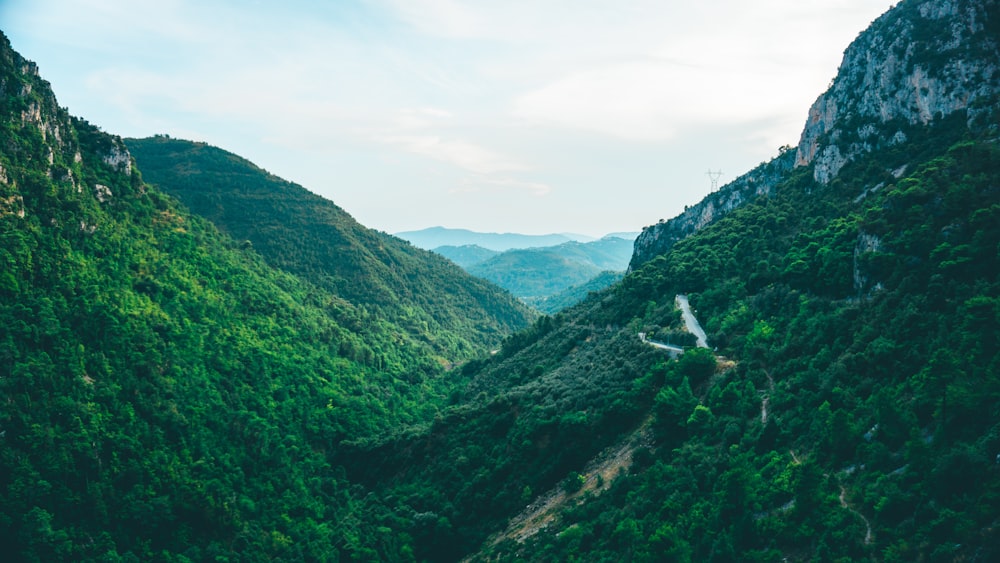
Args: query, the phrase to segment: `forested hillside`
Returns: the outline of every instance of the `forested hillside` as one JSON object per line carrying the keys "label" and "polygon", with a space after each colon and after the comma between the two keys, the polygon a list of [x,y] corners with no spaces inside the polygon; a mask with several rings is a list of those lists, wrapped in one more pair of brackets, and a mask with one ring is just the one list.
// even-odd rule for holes
{"label": "forested hillside", "polygon": [[425,346],[447,362],[468,359],[496,347],[504,336],[527,325],[535,315],[507,292],[470,275],[438,255],[412,246],[401,239],[364,227],[338,206],[295,184],[276,177],[237,156],[209,145],[162,137],[125,140],[146,180],[179,199],[193,212],[212,221],[220,230],[251,246],[273,266],[298,275],[356,305],[373,322],[389,323],[396,345]]}
{"label": "forested hillside", "polygon": [[[644,231],[629,274],[611,288],[505,338],[501,349],[445,372],[438,349],[413,345],[396,331],[414,315],[387,319],[351,302],[304,250],[268,255],[263,243],[228,236],[143,179],[121,140],[66,115],[32,66],[2,43],[0,110],[0,428],[0,551],[13,560],[671,561],[1000,561],[1000,69],[1000,2],[993,0],[903,0],[851,43],[836,79],[806,115],[802,141],[679,218]],[[683,333],[675,296],[686,293],[712,348],[689,348],[677,358],[638,335]],[[216,149],[180,143],[227,172],[211,182],[234,199],[243,188],[228,175],[261,172]],[[208,199],[206,215],[234,209]],[[392,293],[391,275],[371,291]]]}
{"label": "forested hillside", "polygon": [[[835,188],[817,187],[806,168],[778,187],[773,197],[749,204],[626,277],[622,284],[512,339],[500,354],[475,370],[466,406],[452,410],[426,431],[376,444],[345,462],[350,476],[371,482],[392,507],[382,516],[386,526],[408,530],[419,556],[448,561],[473,550],[484,560],[745,560],[874,559],[890,561],[992,559],[1000,555],[996,507],[1000,501],[1000,474],[994,459],[1000,452],[1000,286],[997,251],[1000,240],[1000,152],[992,140],[956,143],[897,179],[868,158],[844,169]],[[516,513],[553,487],[571,490],[588,478],[586,463],[636,430],[646,436],[605,492],[580,496],[520,541],[502,535],[490,541]],[[638,331],[679,328],[672,296],[686,291],[725,361],[690,351],[678,363],[638,340]],[[885,181],[885,186],[855,204],[856,195]]]}
{"label": "forested hillside", "polygon": [[[389,528],[405,530],[419,560],[644,561],[779,561],[783,560],[988,561],[1000,558],[1000,464],[1000,202],[997,64],[998,3],[987,1],[941,2],[903,2],[857,38],[832,89],[841,108],[850,103],[840,81],[884,72],[894,78],[900,48],[908,54],[906,70],[924,77],[926,89],[900,84],[884,100],[866,99],[889,114],[913,100],[937,112],[880,120],[849,115],[822,124],[827,132],[862,130],[865,145],[843,133],[820,135],[813,154],[832,154],[828,146],[842,146],[833,175],[830,160],[802,160],[760,191],[698,226],[693,234],[642,260],[619,285],[512,337],[497,356],[465,368],[472,378],[462,404],[425,429],[361,445],[345,468],[379,493],[367,509]],[[680,330],[676,294],[687,293],[716,351],[690,350],[678,361],[639,340],[638,332]],[[965,68],[975,84],[955,78],[955,68]]]}
{"label": "forested hillside", "polygon": [[454,261],[470,273],[507,289],[533,307],[544,313],[551,314],[580,301],[590,291],[598,291],[606,288],[619,279],[626,268],[632,255],[633,240],[614,236],[608,236],[595,241],[585,242],[571,241],[552,246],[512,249],[497,253],[477,246],[440,247],[433,250]]}
{"label": "forested hillside", "polygon": [[274,560],[335,560],[366,552],[376,540],[363,534],[348,481],[332,459],[342,440],[358,440],[431,419],[448,401],[463,374],[444,370],[443,360],[462,358],[524,319],[524,309],[510,306],[511,316],[464,340],[430,347],[409,344],[437,333],[410,331],[379,316],[376,305],[353,303],[307,276],[299,277],[269,266],[252,245],[224,234],[142,179],[122,141],[61,110],[35,65],[18,56],[2,36],[0,61],[0,397],[0,550],[6,560],[47,561],[118,560]]}
{"label": "forested hillside", "polygon": [[440,247],[434,248],[433,251],[447,258],[463,268],[466,268],[482,262],[500,253],[475,245],[464,245],[458,246],[446,245]]}
{"label": "forested hillside", "polygon": [[584,300],[592,292],[597,292],[605,289],[622,279],[624,272],[618,271],[604,271],[584,283],[568,287],[555,294],[540,298],[525,300],[532,306],[543,313],[553,315]]}

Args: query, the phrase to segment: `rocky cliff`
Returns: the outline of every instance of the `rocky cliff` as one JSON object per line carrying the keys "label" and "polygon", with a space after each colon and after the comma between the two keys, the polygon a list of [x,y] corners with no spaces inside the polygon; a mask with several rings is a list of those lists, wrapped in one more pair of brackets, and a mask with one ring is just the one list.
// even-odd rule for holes
{"label": "rocky cliff", "polygon": [[908,143],[915,130],[958,115],[963,127],[980,135],[997,136],[1000,124],[1000,0],[930,0],[902,2],[879,18],[847,48],[839,70],[829,89],[812,104],[797,148],[783,152],[778,157],[730,183],[673,219],[646,228],[636,241],[630,269],[634,269],[650,259],[669,250],[677,242],[755,197],[769,195],[794,167],[811,166],[814,179],[823,186],[834,179],[842,167],[859,155]]}
{"label": "rocky cliff", "polygon": [[[103,133],[85,121],[71,116],[59,106],[48,82],[40,78],[37,66],[11,49],[7,38],[0,33],[0,114],[5,117],[0,133],[0,217],[15,215],[30,222],[37,221],[48,228],[92,234],[98,227],[99,208],[119,198],[128,198],[144,190],[141,179],[132,175],[132,159],[121,138]],[[47,196],[55,196],[64,208],[54,207],[44,203]],[[39,187],[51,183],[50,193]]]}
{"label": "rocky cliff", "polygon": [[810,109],[796,155],[796,166],[814,165],[814,179],[823,184],[828,184],[845,164],[860,154],[906,142],[908,127],[925,125],[960,111],[966,111],[966,126],[973,130],[996,129],[998,96],[1000,89],[1000,52],[997,47],[1000,24],[1000,3],[992,0],[936,0],[924,2],[904,2],[880,18],[847,49],[837,77],[827,92],[820,96]]}

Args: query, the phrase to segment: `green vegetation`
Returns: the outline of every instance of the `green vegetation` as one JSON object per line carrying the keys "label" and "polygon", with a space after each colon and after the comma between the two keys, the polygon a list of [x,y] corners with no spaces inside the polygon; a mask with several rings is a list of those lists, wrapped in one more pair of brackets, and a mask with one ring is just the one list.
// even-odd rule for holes
{"label": "green vegetation", "polygon": [[475,245],[450,246],[446,245],[433,249],[434,252],[443,256],[454,262],[461,267],[467,269],[472,266],[480,263],[499,254],[499,252],[488,249]]}
{"label": "green vegetation", "polygon": [[[590,284],[606,270],[623,271],[631,258],[632,242],[622,238],[607,237],[590,243],[569,242],[549,247],[508,250],[468,267],[469,272],[503,287],[532,304],[570,289],[587,284],[596,289],[602,289],[611,283],[596,288],[606,277]],[[548,313],[556,309],[542,310]]]}
{"label": "green vegetation", "polygon": [[[1000,555],[995,523],[1000,483],[994,460],[1000,449],[1000,282],[997,278],[999,151],[993,143],[959,142],[897,179],[879,165],[879,155],[850,165],[832,186],[816,186],[808,169],[793,174],[771,197],[753,202],[674,247],[609,290],[511,337],[496,357],[465,366],[472,379],[461,402],[428,427],[360,445],[344,459],[348,475],[373,488],[365,510],[384,526],[405,532],[418,559],[453,560],[471,551],[489,560],[778,560],[947,560]],[[550,490],[575,491],[588,461],[648,422],[653,438],[632,452],[632,464],[601,494],[587,493],[581,504],[569,504],[522,542],[496,534],[535,496]],[[675,332],[679,325],[672,296],[688,292],[720,353],[736,362],[718,362],[709,350],[691,350],[675,363],[634,337],[644,326]],[[945,143],[958,131],[944,124],[926,137]],[[387,561],[402,556],[397,552],[379,553]]]}
{"label": "green vegetation", "polygon": [[[925,126],[885,123],[884,139],[903,129],[908,141],[874,149],[844,166],[829,185],[818,185],[809,166],[789,171],[768,196],[748,202],[649,260],[614,285],[504,338],[496,354],[474,356],[526,317],[505,296],[459,282],[458,310],[444,309],[451,298],[407,292],[449,283],[454,266],[355,225],[343,212],[219,149],[161,138],[132,142],[161,176],[156,182],[182,196],[195,215],[128,166],[121,141],[67,115],[5,39],[0,54],[0,451],[0,553],[16,561],[263,561],[267,560],[504,561],[1000,561],[1000,149],[992,129],[969,127],[986,109],[959,111]],[[637,338],[640,332],[687,345],[674,298],[686,293],[717,350],[689,349],[676,360]],[[525,508],[549,510],[540,521],[507,526]],[[591,469],[616,451],[617,474]],[[441,363],[448,358],[473,358],[449,372]]]}
{"label": "green vegetation", "polygon": [[125,140],[145,178],[235,239],[245,241],[271,265],[297,275],[357,306],[369,323],[381,323],[397,345],[426,349],[445,363],[472,358],[496,346],[505,335],[528,324],[535,316],[511,295],[468,274],[436,254],[416,248],[395,237],[362,226],[339,207],[299,186],[271,175],[247,161],[213,146],[162,137]]}
{"label": "green vegetation", "polygon": [[[773,198],[757,201],[682,242],[626,279],[606,298],[608,319],[622,320],[644,309],[657,317],[660,304],[678,291],[690,292],[714,343],[737,364],[721,374],[683,362],[664,366],[652,410],[655,445],[604,493],[562,513],[559,522],[522,543],[507,541],[484,550],[490,557],[544,560],[772,560],[786,558],[831,560],[950,560],[1000,556],[1000,540],[994,528],[1000,488],[995,459],[1000,450],[1000,284],[998,273],[1000,152],[993,143],[963,142],[920,165],[906,178],[887,178],[873,159],[850,166],[828,189],[813,185],[806,170],[783,184]],[[855,195],[868,189],[869,196],[855,203]]]}
{"label": "green vegetation", "polygon": [[[505,288],[542,313],[554,314],[581,301],[589,292],[602,290],[620,280],[632,254],[632,241],[616,236],[608,236],[598,240],[585,243],[571,241],[552,246],[536,247],[495,252],[475,245],[438,247],[434,251],[453,261],[472,274]],[[522,236],[518,235],[496,235],[501,236]]]}
{"label": "green vegetation", "polygon": [[545,314],[555,314],[583,300],[592,292],[604,290],[622,279],[624,273],[617,271],[605,271],[579,285],[571,286],[553,295],[532,299],[525,299],[526,303]]}
{"label": "green vegetation", "polygon": [[[147,183],[132,166],[121,141],[60,110],[47,86],[4,40],[0,48],[0,148],[0,397],[0,551],[10,560],[330,560],[364,558],[383,542],[395,542],[356,514],[361,491],[351,485],[335,460],[342,441],[385,435],[397,428],[429,422],[451,399],[464,373],[444,370],[442,358],[470,357],[525,319],[525,311],[507,295],[469,277],[445,261],[386,237],[355,229],[350,234],[385,245],[380,256],[404,276],[429,277],[409,287],[397,279],[364,278],[337,292],[325,281],[329,265],[311,261],[290,251],[276,270],[254,248],[274,250],[291,247],[231,238]],[[470,280],[469,294],[500,306],[492,318],[473,297],[434,295],[427,282],[449,288]],[[363,245],[343,245],[353,268],[373,265]],[[419,296],[382,303],[377,299],[406,290]],[[480,326],[440,328],[455,316]],[[294,238],[290,233],[268,230],[278,240]],[[410,309],[391,317],[385,312],[397,306]],[[441,304],[455,301],[456,311],[444,311]],[[425,319],[433,328],[411,326]]]}
{"label": "green vegetation", "polygon": [[506,288],[515,295],[525,298],[540,298],[555,294],[570,287],[584,283],[596,276],[602,270],[587,264],[583,264],[545,249],[520,249],[505,252],[469,268],[470,273]]}

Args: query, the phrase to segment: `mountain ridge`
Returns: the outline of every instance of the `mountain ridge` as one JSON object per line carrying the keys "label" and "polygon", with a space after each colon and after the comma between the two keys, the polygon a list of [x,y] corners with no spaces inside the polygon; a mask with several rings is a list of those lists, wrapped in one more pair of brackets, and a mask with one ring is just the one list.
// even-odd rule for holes
{"label": "mountain ridge", "polygon": [[[745,175],[738,204],[732,189],[721,190],[689,216],[644,231],[645,242],[622,282],[506,337],[499,350],[447,371],[401,341],[395,329],[375,322],[340,296],[269,264],[254,247],[227,236],[143,179],[121,140],[64,114],[30,66],[3,44],[0,80],[0,264],[0,394],[0,548],[20,561],[123,560],[660,561],[988,561],[1000,559],[1000,476],[995,462],[1000,443],[1000,151],[989,100],[915,124],[842,114],[819,137],[817,154],[850,154],[826,183],[820,181],[838,158],[794,166],[795,149]],[[995,0],[932,0],[901,3],[859,35],[853,55],[876,71],[904,45],[914,66],[934,75],[994,40],[1000,19]],[[686,294],[714,349],[688,348],[677,360],[639,337],[683,331],[677,295]],[[575,500],[551,509],[531,536],[497,536],[528,506],[540,506],[553,490]],[[603,452],[627,451],[619,471],[588,475]],[[954,21],[976,14],[968,30],[994,30],[938,52],[955,41]]]}
{"label": "mountain ridge", "polygon": [[572,287],[588,283],[605,271],[624,271],[632,254],[632,245],[628,240],[614,237],[606,237],[596,241],[583,243],[572,241],[553,246],[508,250],[467,268],[469,272],[506,288],[520,298],[535,301],[552,296]]}
{"label": "mountain ridge", "polygon": [[473,277],[436,254],[415,247],[398,238],[362,226],[336,204],[293,183],[267,173],[241,157],[209,145],[164,137],[125,140],[147,179],[237,239],[247,241],[274,266],[299,275],[353,303],[370,309],[374,316],[392,320],[407,328],[405,339],[423,340],[422,345],[429,345],[449,363],[466,360],[496,346],[504,335],[527,324],[534,315],[508,294]]}
{"label": "mountain ridge", "polygon": [[[636,241],[631,269],[666,251],[678,241],[756,197],[771,195],[776,182],[791,169],[811,165],[815,179],[823,186],[831,182],[842,167],[855,158],[874,149],[905,145],[919,126],[931,125],[961,112],[966,129],[996,135],[1000,112],[1000,31],[997,26],[999,8],[995,2],[910,2],[905,2],[880,17],[846,49],[838,72],[827,91],[819,96],[810,109],[797,147],[782,147],[778,156],[720,188],[673,219],[645,228]],[[873,62],[869,56],[876,51],[885,54]],[[945,64],[928,62],[931,53]]]}
{"label": "mountain ridge", "polygon": [[[209,560],[240,556],[246,560],[334,560],[362,556],[367,546],[351,540],[360,533],[349,483],[331,459],[343,440],[357,440],[429,421],[447,404],[463,372],[447,369],[440,359],[470,357],[465,344],[450,342],[437,349],[408,338],[408,330],[305,279],[272,266],[245,239],[234,239],[145,180],[122,139],[68,114],[34,65],[19,55],[0,32],[0,311],[0,443],[0,549],[10,561],[139,560]],[[478,349],[501,336],[484,325]],[[429,261],[457,269],[436,256]]]}
{"label": "mountain ridge", "polygon": [[398,237],[408,240],[416,246],[429,250],[444,246],[463,246],[473,244],[491,250],[500,252],[513,249],[553,246],[567,242],[591,242],[599,239],[590,236],[570,233],[556,233],[540,235],[532,235],[516,233],[479,232],[466,229],[457,229],[437,226],[414,231],[407,231],[396,233]]}
{"label": "mountain ridge", "polygon": [[[685,217],[643,231],[629,274],[616,286],[512,336],[494,357],[467,366],[471,378],[462,403],[429,428],[379,441],[357,451],[358,464],[346,463],[347,472],[372,471],[367,483],[381,499],[393,499],[383,517],[413,534],[417,558],[445,561],[592,560],[676,561],[881,560],[992,560],[1000,554],[994,506],[1000,497],[1000,480],[992,462],[1000,446],[1000,418],[993,407],[1000,398],[1000,317],[997,261],[1000,163],[995,129],[968,125],[968,111],[905,127],[906,143],[876,144],[843,163],[828,184],[816,178],[817,162],[794,167],[797,150],[787,146],[776,159],[746,174],[738,195],[722,189]],[[549,513],[534,535],[491,542],[524,508],[545,505],[547,490],[571,494],[596,477],[582,473],[604,451],[614,451],[647,422],[652,433],[609,487]],[[996,1],[903,2],[858,37],[869,49],[860,57],[876,69],[889,53],[870,40],[889,22],[941,12],[986,14],[986,25],[997,26]],[[676,363],[639,340],[638,334],[681,329],[674,296],[686,293],[720,358],[703,349],[687,350]],[[940,59],[925,48],[913,62],[937,68],[963,56],[953,48]],[[949,40],[950,26],[932,26],[914,49]],[[435,524],[392,517],[412,511],[437,517]],[[892,140],[900,123],[871,124]]]}

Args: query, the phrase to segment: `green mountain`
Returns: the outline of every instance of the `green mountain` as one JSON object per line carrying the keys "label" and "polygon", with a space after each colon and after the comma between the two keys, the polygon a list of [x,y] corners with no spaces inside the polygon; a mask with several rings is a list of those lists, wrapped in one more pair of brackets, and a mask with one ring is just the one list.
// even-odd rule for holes
{"label": "green mountain", "polygon": [[[324,281],[322,269],[290,272],[319,260],[268,258],[258,242],[229,236],[142,178],[122,141],[64,113],[32,65],[0,44],[0,295],[0,551],[10,560],[757,561],[1000,561],[1000,374],[1000,3],[995,0],[903,0],[849,45],[837,77],[809,112],[801,142],[673,219],[643,231],[623,281],[506,338],[500,350],[445,372],[437,349],[406,340],[395,323],[342,296],[351,286]],[[681,334],[690,322],[676,305],[685,294],[712,347],[665,351],[639,334]],[[380,296],[395,286],[373,281]]]}
{"label": "green mountain", "polygon": [[[471,378],[461,401],[429,426],[365,443],[345,458],[346,474],[372,489],[368,510],[382,525],[408,535],[416,559],[491,561],[855,561],[986,561],[1000,558],[1000,474],[995,463],[1000,450],[1000,152],[1000,6],[996,1],[904,1],[880,18],[847,49],[840,73],[810,112],[801,143],[697,206],[695,212],[644,231],[630,272],[620,284],[511,337],[497,355],[463,369]],[[690,349],[678,359],[638,338],[639,332],[684,330],[674,300],[686,293],[713,349]]]}
{"label": "green mountain", "polygon": [[[188,159],[186,173],[213,194],[221,217],[230,217],[232,179],[271,214],[244,200],[242,210],[262,232],[248,233],[229,223],[235,239],[144,180],[122,140],[66,114],[33,64],[20,57],[0,34],[0,372],[0,550],[9,561],[170,560],[319,560],[362,559],[396,545],[357,509],[364,492],[351,485],[337,459],[342,443],[391,434],[401,427],[428,424],[452,399],[467,375],[442,364],[476,355],[530,316],[507,294],[471,278],[443,259],[357,226],[335,207],[216,149],[163,139],[149,142],[200,154],[205,160]],[[193,166],[217,164],[216,175]],[[311,255],[292,238],[309,242]],[[329,261],[331,248],[346,254]]]}
{"label": "green mountain", "polygon": [[499,254],[499,252],[474,245],[451,246],[445,245],[433,249],[434,252],[443,256],[454,262],[461,267],[465,269],[485,261]]}
{"label": "green mountain", "polygon": [[633,252],[633,245],[634,239],[630,239],[612,236],[608,236],[598,240],[589,242],[568,242],[552,248],[553,252],[584,264],[592,265],[603,270],[625,271]]}
{"label": "green mountain", "polygon": [[553,315],[584,300],[591,292],[598,292],[607,288],[621,280],[625,273],[618,271],[604,271],[582,284],[569,287],[553,295],[535,299],[526,299],[527,303],[542,313]]}
{"label": "green mountain", "polygon": [[542,313],[553,314],[582,300],[590,292],[605,289],[620,279],[632,255],[632,240],[610,235],[599,240],[588,242],[572,241],[553,246],[509,250],[502,252],[493,251],[475,245],[438,247],[433,251],[448,258],[472,274],[505,288]]}
{"label": "green mountain", "polygon": [[588,283],[605,270],[624,271],[632,254],[632,241],[615,237],[606,237],[597,241],[582,243],[573,241],[547,247],[508,250],[467,268],[470,273],[492,282],[511,291],[515,295],[525,299],[539,299],[549,297],[572,287]]}
{"label": "green mountain", "polygon": [[513,294],[523,298],[541,298],[557,293],[572,286],[584,283],[600,273],[601,269],[591,265],[582,263],[553,251],[547,248],[510,250],[469,268],[470,273],[507,289]]}
{"label": "green mountain", "polygon": [[210,145],[162,137],[125,140],[146,180],[180,200],[191,211],[212,221],[220,230],[249,245],[275,267],[297,275],[360,307],[375,322],[391,323],[395,341],[411,346],[427,346],[446,363],[470,358],[497,345],[504,336],[530,322],[534,315],[507,293],[472,276],[436,254],[416,248],[398,238],[362,226],[341,208],[296,184],[277,178],[242,158]]}

